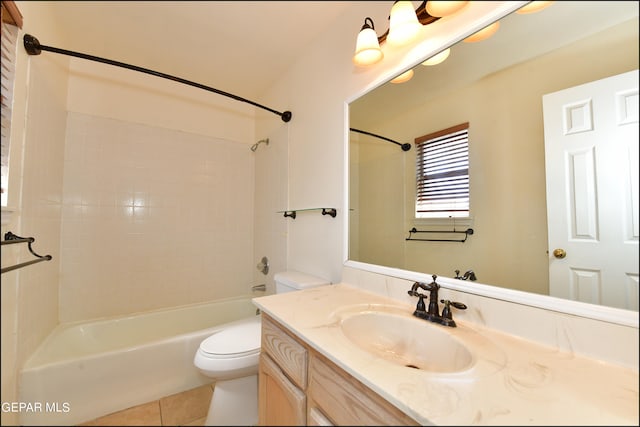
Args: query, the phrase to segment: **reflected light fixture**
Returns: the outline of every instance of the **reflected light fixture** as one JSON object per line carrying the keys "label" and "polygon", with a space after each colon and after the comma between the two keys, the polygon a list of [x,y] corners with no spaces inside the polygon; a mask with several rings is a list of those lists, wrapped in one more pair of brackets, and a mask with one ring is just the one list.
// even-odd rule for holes
{"label": "reflected light fixture", "polygon": [[555,1],[532,1],[516,11],[517,14],[524,14],[535,13],[540,11],[551,5]]}
{"label": "reflected light fixture", "polygon": [[497,21],[480,30],[468,37],[462,41],[469,43],[477,42],[485,40],[489,38],[496,33],[501,23]]}
{"label": "reflected light fixture", "polygon": [[422,63],[422,65],[427,66],[431,66],[436,65],[441,63],[449,57],[451,49],[449,47],[441,52],[431,57]]}
{"label": "reflected light fixture", "polygon": [[403,83],[408,81],[412,78],[414,74],[414,70],[413,69],[409,69],[409,70],[401,74],[395,78],[389,81],[392,83],[396,84]]}
{"label": "reflected light fixture", "polygon": [[426,9],[428,13],[432,16],[437,17],[444,17],[455,13],[461,9],[469,2],[467,1],[451,1],[429,0],[426,5]]}
{"label": "reflected light fixture", "polygon": [[423,25],[418,20],[416,12],[411,1],[402,0],[396,1],[392,7],[389,20],[390,20],[389,33],[387,37],[389,44],[396,46],[406,45],[415,39]]}
{"label": "reflected light fixture", "polygon": [[374,64],[380,61],[383,57],[383,53],[380,47],[377,35],[375,31],[374,24],[371,18],[367,17],[357,38],[356,51],[352,61],[357,65],[364,66]]}

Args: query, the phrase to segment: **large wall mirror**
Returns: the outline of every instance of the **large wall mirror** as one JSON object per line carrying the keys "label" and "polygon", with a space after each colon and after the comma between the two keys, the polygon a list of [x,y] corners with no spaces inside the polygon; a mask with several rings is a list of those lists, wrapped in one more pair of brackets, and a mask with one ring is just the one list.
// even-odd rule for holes
{"label": "large wall mirror", "polygon": [[[597,2],[557,2],[535,14],[511,14],[501,19],[498,31],[489,39],[473,43],[462,41],[450,47],[450,56],[437,66],[416,65],[413,78],[405,83],[386,82],[349,104],[350,127],[413,145],[409,152],[380,138],[357,132],[349,133],[349,210],[348,259],[359,266],[429,274],[450,278],[472,271],[477,280],[458,280],[459,290],[488,285],[544,301],[571,300],[600,309],[638,311],[638,2]],[[570,193],[564,200],[547,197],[547,191],[565,188],[566,182],[545,179],[550,167],[546,152],[543,96],[620,75],[635,77],[635,91],[625,91],[624,103],[628,116],[625,131],[630,132],[635,142],[624,147],[628,155],[610,170],[623,169],[624,175],[613,188],[596,188],[596,193],[585,183],[583,193]],[[469,171],[470,215],[466,218],[433,220],[415,219],[416,177],[415,139],[463,123],[469,123]],[[622,244],[596,256],[602,263],[624,258],[626,263],[613,279],[599,272],[597,264],[576,268],[571,262],[577,249],[551,246],[550,226],[557,220],[547,209],[562,205],[583,210],[597,197],[624,192],[624,200],[607,209],[595,207],[597,235],[586,246],[596,246],[608,221],[624,224]],[[425,231],[474,230],[471,235],[430,233],[426,240],[408,240],[412,228]],[[555,289],[549,270],[564,265],[567,289]],[[564,110],[571,120],[591,119],[598,111]],[[572,160],[573,176],[589,174],[588,163]],[[554,249],[565,249],[566,257],[554,256]],[[598,167],[599,176],[611,173]],[[438,241],[464,239],[464,242]]]}

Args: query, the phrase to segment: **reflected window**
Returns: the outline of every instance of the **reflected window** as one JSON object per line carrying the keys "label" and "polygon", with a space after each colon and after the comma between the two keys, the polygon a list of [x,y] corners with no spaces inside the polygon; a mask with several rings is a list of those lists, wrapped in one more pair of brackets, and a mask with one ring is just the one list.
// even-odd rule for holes
{"label": "reflected window", "polygon": [[14,73],[17,41],[18,27],[6,22],[2,22],[1,41],[1,54],[2,58],[1,75],[1,90],[2,94],[1,99],[1,202],[2,206],[7,206],[7,201],[9,147],[11,124],[11,114],[13,99]]}
{"label": "reflected window", "polygon": [[416,153],[416,176],[417,180],[415,218],[464,218],[469,217],[469,157],[468,122],[420,137],[415,139]]}

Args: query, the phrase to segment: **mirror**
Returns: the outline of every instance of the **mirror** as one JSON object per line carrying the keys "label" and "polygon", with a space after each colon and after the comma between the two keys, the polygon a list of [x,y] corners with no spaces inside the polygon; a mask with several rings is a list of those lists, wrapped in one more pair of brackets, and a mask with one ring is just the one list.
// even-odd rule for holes
{"label": "mirror", "polygon": [[[520,291],[520,299],[550,295],[549,264],[555,261],[548,244],[544,130],[542,95],[638,69],[638,4],[634,2],[554,2],[551,6],[535,14],[511,14],[500,20],[500,28],[490,39],[474,43],[460,42],[451,47],[450,56],[441,64],[429,67],[417,64],[413,79],[401,84],[385,83],[349,104],[349,126],[413,145],[406,153],[396,145],[351,131],[349,145],[349,214],[348,259],[375,271],[382,267],[404,272],[407,279],[414,272],[453,278],[472,270],[478,281],[455,281],[461,290],[488,285]],[[414,142],[416,138],[469,121],[470,219],[427,221],[414,219],[416,152]],[[475,230],[464,242],[407,241],[412,227],[428,230]],[[638,311],[638,264],[626,285],[630,296],[625,303],[610,306],[624,310]],[[636,231],[631,246],[637,264],[638,236]],[[433,238],[450,239],[452,235],[434,233]],[[635,231],[638,219],[637,193],[635,199]],[[637,115],[637,88],[635,99]]]}

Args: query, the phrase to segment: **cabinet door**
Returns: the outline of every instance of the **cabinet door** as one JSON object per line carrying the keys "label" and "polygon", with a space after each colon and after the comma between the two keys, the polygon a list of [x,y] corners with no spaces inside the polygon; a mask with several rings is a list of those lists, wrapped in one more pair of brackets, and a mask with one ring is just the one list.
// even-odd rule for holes
{"label": "cabinet door", "polygon": [[419,425],[401,411],[337,366],[319,354],[311,352],[309,383],[307,390],[309,415],[314,410],[329,422],[338,425]]}
{"label": "cabinet door", "polygon": [[270,357],[263,353],[260,355],[259,370],[259,425],[263,426],[298,425],[296,426],[306,425],[306,399],[305,394],[290,381]]}
{"label": "cabinet door", "polygon": [[307,367],[308,353],[305,347],[288,333],[274,320],[263,313],[262,318],[262,335],[261,348],[299,388],[304,390],[307,386]]}

